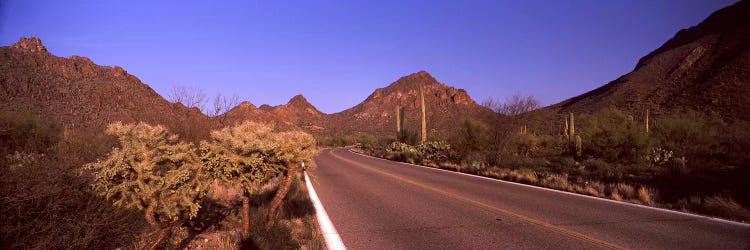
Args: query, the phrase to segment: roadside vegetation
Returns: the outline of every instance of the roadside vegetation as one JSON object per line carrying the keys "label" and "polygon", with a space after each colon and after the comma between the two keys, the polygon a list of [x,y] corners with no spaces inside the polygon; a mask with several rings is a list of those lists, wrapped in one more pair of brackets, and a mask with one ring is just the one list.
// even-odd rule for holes
{"label": "roadside vegetation", "polygon": [[200,249],[324,249],[324,242],[316,224],[314,211],[302,178],[302,162],[306,168],[315,167],[312,163],[316,142],[310,135],[297,131],[277,131],[271,124],[245,123],[211,132],[211,139],[195,144],[181,139],[160,125],[112,123],[104,133],[92,131],[70,131],[33,115],[20,113],[1,113],[0,118],[0,187],[0,247],[8,249],[116,249],[170,249],[177,248]]}
{"label": "roadside vegetation", "polygon": [[746,152],[750,152],[750,125],[745,122],[724,120],[717,116],[707,115],[691,111],[655,117],[637,116],[615,108],[606,108],[592,114],[565,114],[552,123],[553,129],[531,128],[518,116],[539,106],[532,97],[509,98],[508,103],[488,102],[497,112],[506,112],[510,122],[491,124],[479,120],[467,119],[444,141],[421,141],[412,139],[416,133],[404,129],[388,140],[365,135],[352,138],[362,153],[388,159],[550,188],[587,195],[698,213],[743,221],[750,221],[750,159]]}

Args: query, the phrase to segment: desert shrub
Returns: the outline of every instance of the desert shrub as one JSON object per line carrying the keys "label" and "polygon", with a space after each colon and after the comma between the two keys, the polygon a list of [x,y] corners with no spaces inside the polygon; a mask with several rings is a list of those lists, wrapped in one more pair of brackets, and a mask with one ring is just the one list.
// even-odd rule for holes
{"label": "desert shrub", "polygon": [[430,163],[441,162],[446,161],[449,157],[450,151],[451,149],[450,144],[442,141],[429,141],[424,143],[417,145],[416,149],[422,157],[423,163]]}
{"label": "desert shrub", "polygon": [[475,165],[479,164],[484,165],[488,164],[490,160],[494,160],[493,147],[494,137],[494,133],[490,126],[483,122],[472,119],[467,119],[454,131],[451,137],[450,144],[454,146],[457,160],[469,165]]}
{"label": "desert shrub", "polygon": [[319,136],[318,144],[319,146],[338,147],[349,146],[354,144],[358,141],[355,137],[346,135],[336,134],[334,135],[329,135]]}
{"label": "desert shrub", "polygon": [[566,141],[563,136],[559,135],[536,135],[539,141],[538,148],[538,153],[535,153],[534,156],[559,156],[565,154],[568,150],[568,146]]}
{"label": "desert shrub", "polygon": [[693,196],[679,200],[677,203],[683,210],[697,211],[706,214],[720,216],[727,218],[732,218],[742,220],[746,220],[750,219],[750,210],[744,207],[730,196],[723,194],[715,194],[707,197]]}
{"label": "desert shrub", "polygon": [[356,141],[359,145],[360,148],[366,152],[370,152],[377,148],[379,143],[378,139],[370,134],[360,133],[357,137]]}
{"label": "desert shrub", "polygon": [[398,141],[390,143],[386,149],[387,152],[412,152],[417,153],[418,151],[416,148],[408,144],[401,142]]}
{"label": "desert shrub", "polygon": [[533,134],[529,133],[518,133],[517,136],[517,142],[516,146],[519,154],[525,157],[529,157],[530,156],[539,149],[540,145],[540,141],[539,137]]}
{"label": "desert shrub", "polygon": [[734,198],[741,203],[750,204],[750,186],[746,180],[750,177],[750,155],[746,153],[750,148],[750,136],[749,123],[742,121],[726,121],[715,115],[708,115],[692,111],[668,115],[655,118],[651,135],[662,149],[673,151],[673,155],[660,169],[659,183],[666,199],[683,199],[687,196],[696,196],[709,195],[716,192],[724,192],[726,196]]}
{"label": "desert shrub", "polygon": [[400,130],[397,137],[397,141],[411,145],[416,145],[420,143],[421,142],[421,138],[417,131],[404,128]]}
{"label": "desert shrub", "polygon": [[692,155],[708,151],[708,148],[718,141],[721,122],[718,117],[711,117],[697,112],[691,111],[686,113],[669,115],[660,117],[654,121],[652,136],[656,139],[659,145],[666,150],[673,151],[678,156]]}
{"label": "desert shrub", "polygon": [[750,131],[746,128],[750,127],[747,122],[737,121],[730,123],[725,122],[718,117],[691,111],[680,114],[676,114],[660,117],[655,122],[652,135],[662,149],[673,151],[673,157],[685,157],[687,167],[691,169],[700,168],[717,169],[725,165],[747,167],[750,157],[746,152],[750,149]]}
{"label": "desert shrub", "polygon": [[79,129],[75,130],[65,130],[57,146],[57,154],[60,158],[61,163],[70,169],[78,168],[86,163],[93,162],[109,153],[113,147],[117,146],[117,138],[106,134],[100,129]]}
{"label": "desert shrub", "polygon": [[114,201],[114,205],[125,208],[142,210],[147,222],[152,226],[153,230],[159,232],[159,236],[153,246],[157,246],[171,234],[172,227],[178,225],[182,220],[196,216],[200,206],[198,199],[203,192],[201,177],[201,167],[197,160],[197,156],[193,144],[179,142],[176,135],[172,135],[162,126],[153,126],[143,123],[124,125],[118,122],[109,125],[106,132],[117,137],[119,146],[113,149],[107,158],[85,165],[86,169],[91,170],[94,178],[92,186],[102,196]]}
{"label": "desert shrub", "polygon": [[622,181],[627,171],[626,167],[620,164],[616,163],[609,163],[599,158],[590,158],[585,160],[581,163],[587,171],[589,178],[606,182],[615,182]]}
{"label": "desert shrub", "polygon": [[608,162],[635,163],[641,162],[650,148],[651,142],[647,134],[640,124],[636,124],[627,114],[619,110],[612,108],[608,108],[596,113],[592,115],[582,115],[581,118],[576,120],[581,127],[576,132],[582,136],[584,154],[603,159]]}
{"label": "desert shrub", "polygon": [[0,115],[0,142],[0,156],[5,156],[16,151],[21,152],[46,152],[56,145],[59,140],[62,130],[55,124],[46,119],[42,119],[30,113],[18,113],[2,112]]}
{"label": "desert shrub", "polygon": [[119,209],[114,207],[107,201],[90,192],[88,183],[66,168],[62,167],[58,159],[52,155],[38,156],[31,158],[25,158],[23,164],[14,161],[10,162],[16,168],[0,167],[0,225],[0,246],[4,249],[57,249],[61,247],[73,249],[111,249],[129,245],[146,224],[141,214],[130,209]]}

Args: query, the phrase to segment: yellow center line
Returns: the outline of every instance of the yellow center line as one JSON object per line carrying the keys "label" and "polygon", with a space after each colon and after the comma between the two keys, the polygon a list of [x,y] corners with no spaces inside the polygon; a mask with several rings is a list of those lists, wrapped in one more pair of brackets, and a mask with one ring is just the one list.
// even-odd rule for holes
{"label": "yellow center line", "polygon": [[399,176],[381,170],[361,163],[344,158],[329,150],[329,153],[334,157],[350,164],[379,174],[400,181],[410,184],[415,186],[459,201],[480,208],[506,216],[515,218],[529,224],[541,227],[550,231],[559,233],[567,236],[593,245],[599,247],[607,249],[627,249],[627,248],[608,242],[598,239],[573,231],[566,229],[513,212],[499,208],[449,192]]}

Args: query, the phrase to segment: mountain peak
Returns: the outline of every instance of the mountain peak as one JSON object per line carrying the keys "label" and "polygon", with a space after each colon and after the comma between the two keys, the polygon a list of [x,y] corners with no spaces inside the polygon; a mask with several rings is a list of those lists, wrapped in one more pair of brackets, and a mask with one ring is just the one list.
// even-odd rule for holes
{"label": "mountain peak", "polygon": [[18,42],[17,42],[10,46],[13,48],[20,49],[32,52],[47,52],[47,51],[46,47],[44,47],[40,39],[36,37],[21,37]]}
{"label": "mountain peak", "polygon": [[405,81],[412,82],[417,82],[427,84],[437,83],[437,80],[430,74],[426,71],[425,70],[421,70],[419,71],[400,78],[397,82]]}
{"label": "mountain peak", "polygon": [[304,96],[300,94],[299,94],[297,95],[296,95],[290,99],[286,106],[287,106],[296,110],[305,112],[313,114],[322,113],[316,109],[312,104],[310,104]]}
{"label": "mountain peak", "polygon": [[245,108],[255,109],[256,107],[255,105],[248,101],[244,101],[242,102],[237,106]]}
{"label": "mountain peak", "polygon": [[310,105],[306,98],[303,95],[299,94],[291,98],[288,102],[289,105],[300,105],[298,104],[305,105]]}

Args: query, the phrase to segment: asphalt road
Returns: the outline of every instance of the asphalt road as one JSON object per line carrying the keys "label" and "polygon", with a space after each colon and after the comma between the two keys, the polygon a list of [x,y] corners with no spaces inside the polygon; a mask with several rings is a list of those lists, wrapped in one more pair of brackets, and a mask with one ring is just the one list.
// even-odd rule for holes
{"label": "asphalt road", "polygon": [[316,158],[317,168],[312,171],[313,185],[323,205],[347,248],[352,249],[583,249],[617,248],[649,249],[750,249],[750,226],[742,224],[630,205],[460,174],[362,156],[343,149],[323,150]]}

